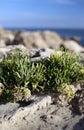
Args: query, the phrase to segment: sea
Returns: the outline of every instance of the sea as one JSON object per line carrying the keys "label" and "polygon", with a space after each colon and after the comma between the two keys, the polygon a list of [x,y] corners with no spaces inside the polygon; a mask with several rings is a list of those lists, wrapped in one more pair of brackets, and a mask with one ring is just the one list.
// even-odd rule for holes
{"label": "sea", "polygon": [[84,29],[60,29],[56,28],[58,29],[54,28],[55,29],[49,28],[9,28],[12,30],[20,30],[33,31],[43,31],[47,30],[57,32],[60,36],[65,37],[71,38],[70,39],[74,37],[78,37],[80,39],[79,44],[83,46],[84,46]]}

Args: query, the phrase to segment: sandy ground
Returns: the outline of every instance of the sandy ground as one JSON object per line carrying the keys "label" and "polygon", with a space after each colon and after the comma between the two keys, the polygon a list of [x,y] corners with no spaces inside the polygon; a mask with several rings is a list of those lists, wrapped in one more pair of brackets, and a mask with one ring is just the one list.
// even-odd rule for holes
{"label": "sandy ground", "polygon": [[34,102],[32,102],[28,104],[27,103],[25,104],[12,103],[2,104],[0,106],[0,130],[84,130],[84,115],[79,115],[72,113],[72,112],[69,107],[70,106],[62,106],[55,104],[50,104],[46,107],[41,108],[34,111],[31,110],[29,114],[26,112],[25,116],[24,114],[19,115],[19,117],[15,116],[21,111],[22,112],[32,105],[33,106],[35,105]]}

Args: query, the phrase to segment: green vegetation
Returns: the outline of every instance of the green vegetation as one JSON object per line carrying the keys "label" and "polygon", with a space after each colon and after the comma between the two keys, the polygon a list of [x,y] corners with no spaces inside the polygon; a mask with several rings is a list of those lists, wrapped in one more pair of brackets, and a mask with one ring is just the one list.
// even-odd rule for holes
{"label": "green vegetation", "polygon": [[83,72],[84,68],[82,64],[80,63],[79,58],[79,57],[74,54],[70,52],[67,51],[65,52],[60,53],[62,54],[58,53],[60,54],[56,53],[54,54],[49,58],[47,58],[42,60],[42,64],[43,64],[45,69],[44,70],[44,75],[46,79],[45,85],[44,85],[46,90],[51,90],[56,91],[60,85],[64,83],[69,84],[71,84],[75,82],[81,82],[84,78],[84,74]]}
{"label": "green vegetation", "polygon": [[[63,51],[60,55],[60,53],[58,54],[57,52],[54,54],[49,58],[45,58],[40,60],[40,62],[36,64],[32,63],[32,62],[29,56],[26,52],[20,52],[17,50],[15,50],[6,57],[3,57],[0,61],[0,82],[5,86],[3,92],[1,96],[1,98],[5,99],[8,101],[13,101],[24,100],[29,97],[32,93],[37,92],[44,92],[42,93],[49,92],[58,92],[60,88],[60,90],[64,90],[64,94],[66,92],[66,95],[71,98],[73,93],[72,94],[66,86],[75,82],[82,82],[84,78],[84,66],[79,62],[79,58],[76,55],[69,52],[65,52]],[[65,91],[65,87],[67,91],[69,91],[69,93],[67,92]]]}

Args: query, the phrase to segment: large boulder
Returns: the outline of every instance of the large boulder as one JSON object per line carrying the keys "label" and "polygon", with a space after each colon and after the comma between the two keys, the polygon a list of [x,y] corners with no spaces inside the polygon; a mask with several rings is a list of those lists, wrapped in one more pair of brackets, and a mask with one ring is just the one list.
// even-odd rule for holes
{"label": "large boulder", "polygon": [[81,46],[76,42],[72,40],[66,40],[68,41],[64,41],[61,45],[60,47],[64,47],[63,48],[71,50],[72,52],[79,53],[84,52],[84,48]]}
{"label": "large boulder", "polygon": [[5,30],[2,28],[0,28],[0,46],[10,45],[14,39],[15,36],[14,35],[13,31]]}
{"label": "large boulder", "polygon": [[47,31],[45,31],[41,33],[42,38],[43,38],[48,46],[48,47],[53,48],[54,48],[58,49],[62,41],[62,38],[55,32]]}
{"label": "large boulder", "polygon": [[76,37],[70,38],[73,40],[79,43],[81,39],[80,38],[75,36]]}
{"label": "large boulder", "polygon": [[22,32],[17,33],[13,42],[13,44],[23,44],[28,48],[34,47],[35,48],[49,48],[47,47],[52,48],[59,48],[60,45],[62,41],[61,37],[57,34],[58,33],[48,31],[38,32],[40,31],[36,32],[26,32],[22,31]]}

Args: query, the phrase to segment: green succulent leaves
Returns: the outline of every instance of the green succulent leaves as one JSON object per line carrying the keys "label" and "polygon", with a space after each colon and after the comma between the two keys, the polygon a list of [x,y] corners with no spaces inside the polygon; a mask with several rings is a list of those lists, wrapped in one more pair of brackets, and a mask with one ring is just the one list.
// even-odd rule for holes
{"label": "green succulent leaves", "polygon": [[[70,52],[66,51],[61,51],[60,53],[56,52],[48,58],[40,59],[39,63],[35,64],[32,62],[27,52],[21,52],[17,50],[14,50],[13,52],[7,55],[7,57],[3,57],[0,61],[0,81],[5,87],[3,94],[5,97],[6,98],[10,100],[10,96],[15,102],[15,96],[19,91],[19,93],[24,99],[25,100],[26,91],[28,92],[27,94],[27,98],[29,92],[29,95],[31,95],[30,93],[34,92],[36,90],[44,92],[49,92],[49,91],[53,92],[57,92],[58,91],[62,89],[64,89],[64,93],[66,88],[66,90],[68,89],[67,85],[72,84],[75,82],[79,82],[84,81],[84,66],[80,63],[79,58],[74,54]],[[71,92],[66,94],[67,95],[70,97],[71,96]],[[16,91],[17,89],[16,93],[14,93],[15,88],[17,88]],[[65,87],[63,87],[64,85],[62,84],[66,84]],[[22,100],[22,98],[21,98],[17,100]],[[62,86],[61,89],[60,88],[60,86]]]}

